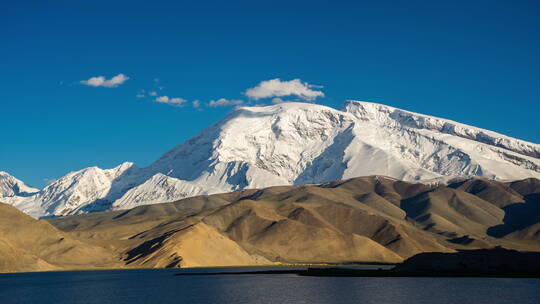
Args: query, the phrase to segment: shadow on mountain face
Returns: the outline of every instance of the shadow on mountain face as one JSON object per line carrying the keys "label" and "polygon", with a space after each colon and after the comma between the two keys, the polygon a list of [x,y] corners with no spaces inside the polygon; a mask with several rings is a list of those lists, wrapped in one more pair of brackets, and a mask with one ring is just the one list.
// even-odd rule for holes
{"label": "shadow on mountain face", "polygon": [[483,178],[474,178],[450,184],[448,187],[467,192],[493,204],[498,207],[501,208],[517,203],[524,203],[523,196],[520,192],[513,189],[510,185]]}
{"label": "shadow on mountain face", "polygon": [[452,239],[448,239],[447,241],[455,244],[468,245],[474,242],[475,239],[471,238],[467,235],[465,235],[465,236],[453,238]]}
{"label": "shadow on mountain face", "polygon": [[120,174],[111,181],[111,186],[106,196],[100,199],[98,199],[83,206],[80,209],[83,213],[105,211],[103,210],[110,210],[114,201],[120,198],[122,194],[126,192],[132,188],[140,185],[140,180],[136,177],[141,174],[142,170],[134,165]]}
{"label": "shadow on mountain face", "polygon": [[540,193],[536,193],[532,194],[526,195],[524,197],[525,202],[512,204],[502,208],[505,212],[505,215],[503,219],[503,224],[491,227],[487,231],[487,235],[499,238],[520,230],[524,229],[540,221]]}
{"label": "shadow on mountain face", "polygon": [[324,150],[324,152],[314,159],[304,171],[298,176],[294,182],[295,185],[299,184],[320,183],[336,180],[343,176],[346,169],[345,152],[344,148],[350,145],[354,138],[353,127],[355,125],[351,125],[344,131],[334,138],[334,142]]}

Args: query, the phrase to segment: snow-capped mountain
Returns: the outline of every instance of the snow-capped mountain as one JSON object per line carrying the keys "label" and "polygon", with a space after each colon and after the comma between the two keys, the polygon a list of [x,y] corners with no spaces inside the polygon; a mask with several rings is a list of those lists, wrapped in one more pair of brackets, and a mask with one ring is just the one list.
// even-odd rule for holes
{"label": "snow-capped mountain", "polygon": [[148,168],[176,178],[227,191],[248,187],[253,188],[284,184],[316,183],[364,175],[383,175],[405,180],[423,180],[446,176],[476,175],[499,179],[515,179],[527,177],[540,177],[540,145],[526,142],[485,130],[434,117],[414,113],[375,103],[348,101],[342,111],[319,105],[302,103],[287,103],[264,107],[246,107],[235,110],[227,117],[188,141],[172,149]]}
{"label": "snow-capped mountain", "polygon": [[26,196],[35,193],[39,191],[39,189],[34,188],[27,185],[25,183],[6,172],[0,171],[0,197],[9,196]]}
{"label": "snow-capped mountain", "polygon": [[97,167],[91,167],[75,172],[71,172],[51,183],[41,190],[33,195],[24,197],[18,196],[2,197],[1,200],[6,203],[11,204],[23,211],[35,217],[54,215],[58,216],[63,215],[96,211],[102,211],[108,209],[113,202],[124,194],[129,189],[138,184],[137,179],[138,175],[134,174],[138,169],[134,164],[126,162],[115,168],[106,170],[101,169]]}
{"label": "snow-capped mountain", "polygon": [[342,111],[320,105],[304,103],[284,103],[270,106],[237,108],[221,120],[187,141],[172,149],[146,168],[138,168],[128,162],[114,169],[104,170],[93,167],[70,173],[30,197],[13,196],[6,201],[24,210],[23,205],[33,216],[50,215],[62,215],[111,209],[124,209],[143,204],[170,201],[190,196],[277,185],[315,183],[366,175],[383,175],[405,180],[430,180],[461,176],[481,176],[498,179],[540,178],[540,145],[519,140],[493,132],[447,120],[406,111],[379,104],[349,100]]}

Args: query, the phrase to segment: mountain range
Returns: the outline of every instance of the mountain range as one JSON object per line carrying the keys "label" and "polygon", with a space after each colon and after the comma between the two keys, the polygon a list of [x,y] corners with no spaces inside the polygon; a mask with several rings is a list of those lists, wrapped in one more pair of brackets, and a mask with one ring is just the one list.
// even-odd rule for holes
{"label": "mountain range", "polygon": [[288,185],[316,184],[362,176],[385,176],[406,181],[420,181],[426,184],[456,182],[456,179],[475,176],[498,180],[515,180],[529,178],[540,178],[540,145],[505,136],[494,132],[435,117],[420,114],[370,102],[348,101],[341,110],[309,103],[284,103],[270,106],[238,107],[224,118],[187,141],[173,148],[146,168],[140,168],[129,161],[111,169],[92,167],[69,173],[52,182],[42,189],[35,189],[5,172],[0,173],[0,200],[17,208],[34,217],[62,216],[101,211],[128,209],[142,205],[174,201],[189,197],[249,189]]}
{"label": "mountain range", "polygon": [[532,178],[509,182],[475,177],[452,182],[445,185],[403,181],[388,177],[370,176],[335,181],[316,185],[277,186],[259,189],[246,189],[227,193],[190,197],[175,202],[140,206],[133,209],[91,213],[37,220],[6,204],[0,204],[0,272],[79,269],[148,268],[212,266],[268,265],[276,263],[351,263],[374,262],[396,263],[425,252],[453,252],[464,249],[492,248],[498,246],[525,251],[540,251],[540,180]]}

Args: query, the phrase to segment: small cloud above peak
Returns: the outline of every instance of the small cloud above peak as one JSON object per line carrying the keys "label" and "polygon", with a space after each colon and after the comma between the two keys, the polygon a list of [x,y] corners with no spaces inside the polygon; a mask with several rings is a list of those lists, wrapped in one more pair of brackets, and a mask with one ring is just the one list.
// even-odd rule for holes
{"label": "small cloud above peak", "polygon": [[89,78],[88,80],[84,80],[80,81],[80,83],[87,86],[96,87],[103,87],[112,88],[117,87],[125,82],[129,79],[129,77],[123,74],[118,74],[110,79],[106,79],[104,76],[98,76]]}
{"label": "small cloud above peak", "polygon": [[164,96],[160,96],[156,98],[155,97],[155,101],[159,103],[163,103],[172,105],[179,106],[183,105],[188,100],[178,97],[172,97]]}
{"label": "small cloud above peak", "polygon": [[244,101],[243,100],[231,99],[221,98],[217,100],[210,100],[209,104],[207,104],[211,107],[222,107],[227,106],[240,105],[244,103]]}
{"label": "small cloud above peak", "polygon": [[245,91],[245,95],[252,100],[259,100],[259,99],[289,96],[296,96],[302,99],[311,101],[319,97],[323,97],[325,96],[323,92],[315,89],[321,89],[323,86],[313,85],[299,79],[295,79],[288,81],[284,81],[278,78],[260,82],[257,86],[250,88]]}

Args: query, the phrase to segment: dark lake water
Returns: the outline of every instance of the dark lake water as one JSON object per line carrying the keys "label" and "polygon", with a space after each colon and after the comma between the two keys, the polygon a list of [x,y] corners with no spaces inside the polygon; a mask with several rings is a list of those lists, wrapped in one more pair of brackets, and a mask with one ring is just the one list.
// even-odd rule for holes
{"label": "dark lake water", "polygon": [[540,303],[540,279],[464,278],[402,278],[304,277],[293,275],[237,275],[215,276],[173,276],[179,270],[119,270],[117,271],[86,271],[6,274],[0,275],[0,303],[196,303],[367,303],[459,303],[491,304],[498,303]]}

